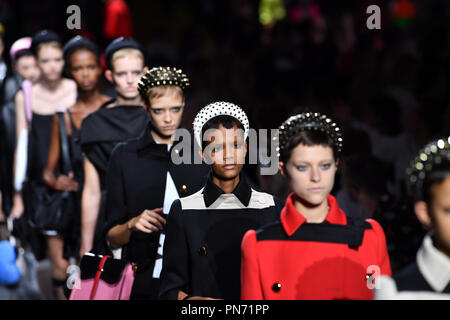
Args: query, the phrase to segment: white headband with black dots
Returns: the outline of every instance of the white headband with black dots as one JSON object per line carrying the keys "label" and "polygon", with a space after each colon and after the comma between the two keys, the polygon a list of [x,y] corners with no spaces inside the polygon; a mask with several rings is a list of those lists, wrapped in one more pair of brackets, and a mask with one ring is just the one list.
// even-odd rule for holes
{"label": "white headband with black dots", "polygon": [[216,102],[209,104],[200,110],[194,119],[193,124],[194,136],[199,146],[202,146],[202,129],[206,122],[215,117],[223,115],[231,116],[240,122],[244,128],[244,140],[248,137],[249,129],[249,122],[247,116],[243,110],[238,106],[234,104],[227,102],[220,101],[222,102]]}

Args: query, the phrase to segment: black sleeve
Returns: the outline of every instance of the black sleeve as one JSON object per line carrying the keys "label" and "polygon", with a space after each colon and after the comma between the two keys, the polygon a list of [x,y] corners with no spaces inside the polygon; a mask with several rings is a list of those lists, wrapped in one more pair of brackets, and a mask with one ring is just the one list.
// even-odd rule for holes
{"label": "black sleeve", "polygon": [[111,155],[106,176],[106,192],[105,215],[105,234],[114,226],[125,223],[128,219],[126,207],[125,194],[125,188],[123,179],[122,166],[127,161],[123,161],[122,150],[124,149],[120,143],[114,150]]}
{"label": "black sleeve", "polygon": [[161,282],[159,296],[161,299],[170,300],[177,300],[179,290],[181,290],[189,294],[188,290],[189,280],[189,252],[183,225],[181,204],[180,200],[175,200],[172,204],[166,225],[167,228],[163,251],[163,265],[161,273]]}

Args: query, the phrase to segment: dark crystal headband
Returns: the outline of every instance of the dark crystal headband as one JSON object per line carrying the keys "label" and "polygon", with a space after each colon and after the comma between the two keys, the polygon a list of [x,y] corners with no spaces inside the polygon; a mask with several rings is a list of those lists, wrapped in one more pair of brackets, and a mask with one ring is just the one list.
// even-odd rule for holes
{"label": "dark crystal headband", "polygon": [[414,195],[420,198],[422,194],[423,183],[428,173],[432,171],[436,166],[446,162],[450,162],[450,136],[444,139],[444,137],[429,143],[423,148],[419,152],[415,158],[411,162],[406,171],[408,178],[409,191]]}
{"label": "dark crystal headband", "polygon": [[141,96],[145,99],[149,88],[162,85],[174,85],[179,87],[183,89],[190,85],[187,76],[183,73],[181,69],[177,69],[174,67],[155,67],[148,71],[140,80],[138,84],[138,89]]}
{"label": "dark crystal headband", "polygon": [[[339,154],[342,150],[343,146],[343,140],[341,131],[337,124],[328,117],[326,115],[315,112],[306,112],[292,116],[282,123],[279,127],[279,143],[277,149],[279,156],[291,138],[300,132],[305,131],[319,131],[324,132],[331,138]],[[273,140],[277,140],[275,136]]]}

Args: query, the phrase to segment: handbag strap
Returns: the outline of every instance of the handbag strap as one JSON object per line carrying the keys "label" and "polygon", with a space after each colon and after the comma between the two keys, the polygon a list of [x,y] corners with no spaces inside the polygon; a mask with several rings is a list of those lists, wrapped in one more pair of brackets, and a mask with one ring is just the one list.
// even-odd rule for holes
{"label": "handbag strap", "polygon": [[72,168],[70,158],[68,143],[68,135],[65,121],[64,116],[64,112],[57,112],[58,118],[59,130],[60,136],[61,154],[62,158],[63,174],[67,174],[72,171]]}
{"label": "handbag strap", "polygon": [[106,255],[102,257],[98,266],[97,272],[96,273],[94,282],[90,295],[90,296],[91,301],[94,297],[97,289],[101,274],[104,270],[104,265],[106,261],[110,256],[108,255]]}

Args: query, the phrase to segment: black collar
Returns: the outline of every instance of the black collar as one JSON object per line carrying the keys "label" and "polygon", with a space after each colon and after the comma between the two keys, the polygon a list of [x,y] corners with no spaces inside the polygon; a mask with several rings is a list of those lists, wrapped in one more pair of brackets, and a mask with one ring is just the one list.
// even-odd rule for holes
{"label": "black collar", "polygon": [[[212,180],[212,172],[210,172],[205,186],[203,192],[204,201],[207,208],[210,206],[225,192],[217,186]],[[244,175],[241,171],[240,177],[240,181],[232,192],[241,202],[246,208],[249,204],[250,200],[252,191]]]}
{"label": "black collar", "polygon": [[157,144],[153,138],[152,134],[151,136],[151,132],[152,126],[150,122],[149,122],[145,129],[139,137],[137,143],[137,149],[140,150],[144,149],[150,146],[156,146]]}

